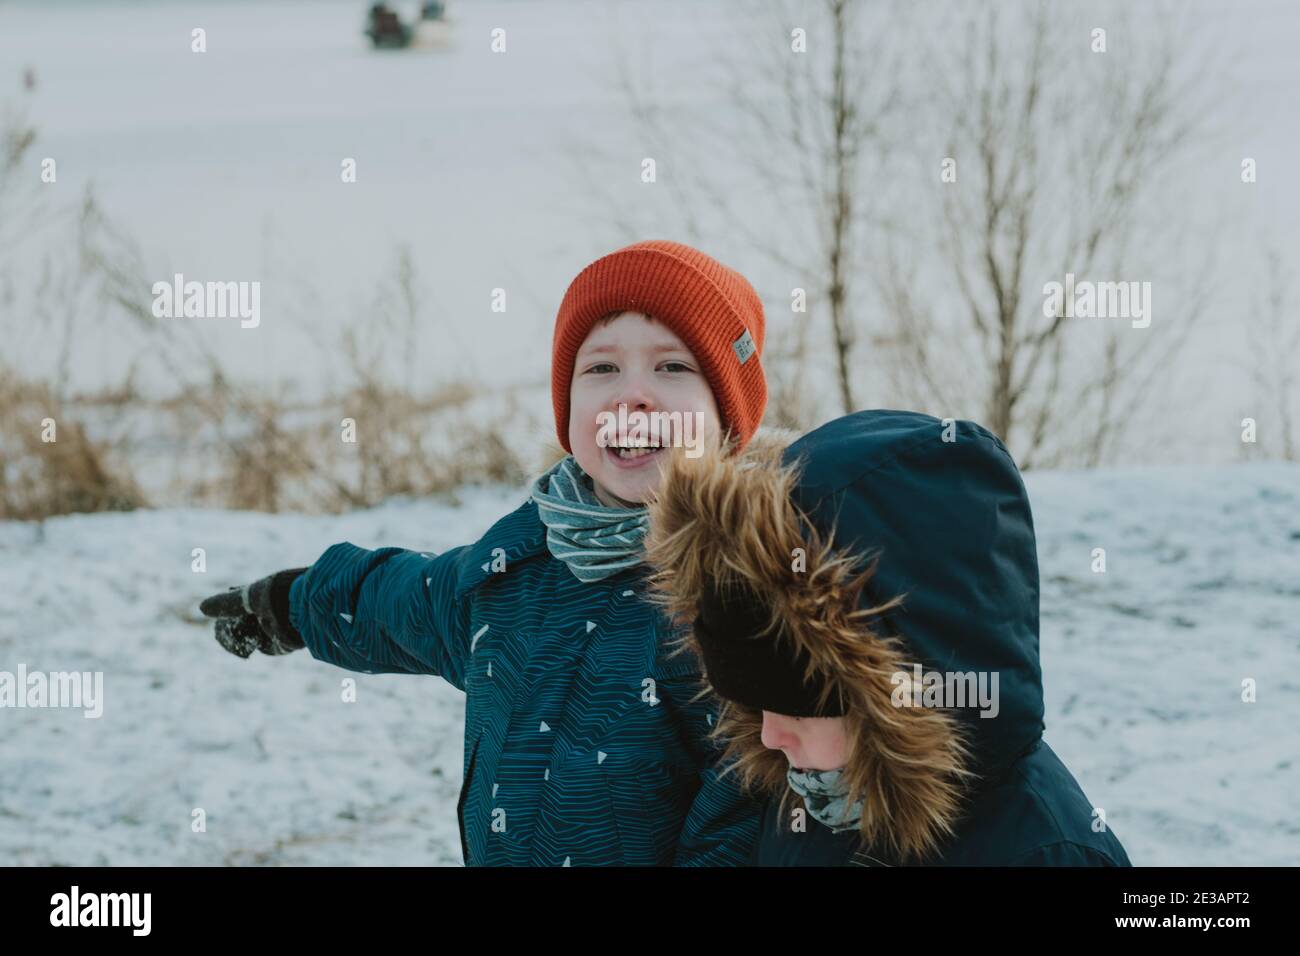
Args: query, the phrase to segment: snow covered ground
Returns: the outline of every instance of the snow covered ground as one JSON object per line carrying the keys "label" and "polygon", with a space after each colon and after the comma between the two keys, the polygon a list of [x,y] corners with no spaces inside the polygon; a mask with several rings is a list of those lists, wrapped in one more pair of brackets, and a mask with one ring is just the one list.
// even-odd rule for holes
{"label": "snow covered ground", "polygon": [[[471,540],[523,498],[522,489],[467,491],[458,505],[405,501],[347,516],[317,517],[183,510],[64,517],[48,521],[42,537],[33,524],[0,523],[0,670],[103,670],[104,716],[93,720],[72,709],[0,709],[0,862],[22,864],[460,864],[455,807],[461,775],[463,696],[437,678],[352,675],[299,655],[242,661],[220,650],[196,608],[201,596],[277,569],[308,564],[334,541],[438,550]],[[1048,705],[1047,736],[1141,865],[1300,863],[1300,747],[1300,466],[1280,465],[1030,474],[1044,582],[1042,646]],[[207,574],[189,569],[195,546],[207,551]],[[1257,681],[1258,703],[1241,702],[1242,679]],[[357,679],[357,702],[342,702],[343,678]],[[1096,547],[1106,548],[1106,574],[1090,570]],[[191,832],[193,809],[206,811],[207,832]]]}
{"label": "snow covered ground", "polygon": [[[1110,821],[1138,865],[1300,864],[1300,555],[1300,466],[1274,464],[1201,468],[1111,470],[1098,473],[1047,473],[1027,475],[1036,517],[1043,588],[1041,642],[1047,705],[1047,738]],[[1091,572],[1092,550],[1106,548],[1106,574]],[[1242,702],[1242,682],[1249,678],[1257,685],[1257,703]]]}

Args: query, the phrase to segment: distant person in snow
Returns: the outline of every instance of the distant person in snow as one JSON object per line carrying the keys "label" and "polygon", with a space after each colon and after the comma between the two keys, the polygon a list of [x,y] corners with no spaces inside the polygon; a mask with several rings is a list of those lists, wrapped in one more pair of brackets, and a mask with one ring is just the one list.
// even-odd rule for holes
{"label": "distant person in snow", "polygon": [[376,47],[397,47],[404,46],[409,42],[412,31],[410,26],[402,23],[398,14],[381,1],[371,5],[366,33]]}

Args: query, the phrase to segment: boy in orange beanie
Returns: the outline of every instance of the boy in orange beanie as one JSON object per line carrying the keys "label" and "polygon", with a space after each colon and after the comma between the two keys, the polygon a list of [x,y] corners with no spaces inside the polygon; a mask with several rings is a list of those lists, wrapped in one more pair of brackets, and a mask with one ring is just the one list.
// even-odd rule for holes
{"label": "boy in orange beanie", "polygon": [[700,662],[691,654],[668,655],[672,628],[647,597],[642,545],[647,525],[645,501],[655,493],[667,446],[716,444],[730,436],[733,453],[749,442],[762,417],[767,395],[761,363],[765,321],[760,300],[745,278],[696,249],[666,240],[630,245],[594,261],[573,280],[560,306],[553,341],[552,393],[559,442],[570,453],[534,482],[530,498],[475,542],[435,556],[395,547],[367,550],[345,542],[328,548],[310,568],[284,571],[202,602],[223,647],[246,658],[255,650],[275,655],[306,646],[314,657],[355,671],[438,674],[467,694],[463,783],[458,809],[464,859],[468,865],[734,865],[746,862],[757,836],[760,806],[721,766],[709,736],[715,714],[701,694]]}

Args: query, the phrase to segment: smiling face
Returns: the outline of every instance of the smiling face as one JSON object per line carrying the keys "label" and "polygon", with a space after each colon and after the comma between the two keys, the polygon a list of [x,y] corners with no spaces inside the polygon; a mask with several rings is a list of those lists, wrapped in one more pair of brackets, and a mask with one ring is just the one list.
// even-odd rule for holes
{"label": "smiling face", "polygon": [[848,744],[844,717],[795,717],[763,711],[761,738],[763,745],[770,749],[783,751],[792,766],[801,770],[831,770],[843,767],[848,761]]}
{"label": "smiling face", "polygon": [[[666,326],[641,313],[624,312],[610,320],[597,323],[577,352],[570,394],[569,443],[577,463],[593,480],[597,497],[608,506],[625,507],[643,504],[660,484],[662,447],[700,442],[716,445],[721,435],[720,418],[714,396],[698,361],[683,341]],[[635,428],[635,413],[640,412],[650,421],[650,430],[642,436],[610,436],[609,418],[619,416],[619,405],[626,405],[625,417]],[[638,444],[649,446],[619,448],[611,446]]]}

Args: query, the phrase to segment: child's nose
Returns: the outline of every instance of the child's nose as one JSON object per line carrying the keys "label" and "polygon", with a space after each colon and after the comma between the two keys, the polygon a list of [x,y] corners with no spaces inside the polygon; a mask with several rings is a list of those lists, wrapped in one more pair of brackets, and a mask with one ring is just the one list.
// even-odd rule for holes
{"label": "child's nose", "polygon": [[763,711],[762,718],[762,726],[760,738],[764,746],[773,750],[785,748],[796,742],[785,721],[781,716],[767,711]]}
{"label": "child's nose", "polygon": [[657,405],[653,392],[648,385],[636,376],[629,376],[621,382],[612,402],[616,411],[619,405],[626,404],[629,412],[638,410],[647,412],[656,410]]}

